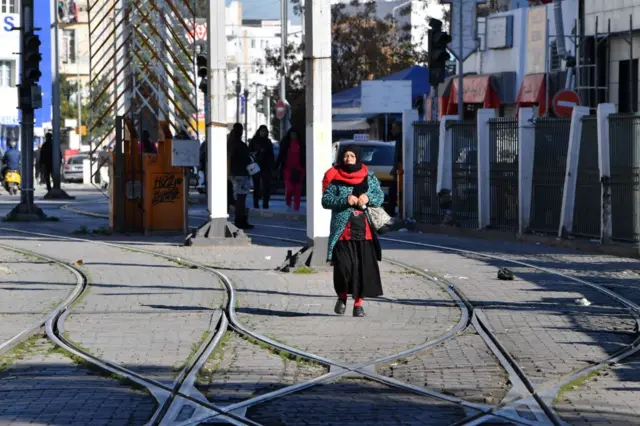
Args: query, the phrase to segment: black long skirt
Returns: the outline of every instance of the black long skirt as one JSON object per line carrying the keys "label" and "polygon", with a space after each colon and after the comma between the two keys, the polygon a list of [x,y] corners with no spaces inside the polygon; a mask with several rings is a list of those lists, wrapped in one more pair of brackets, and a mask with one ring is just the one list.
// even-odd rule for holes
{"label": "black long skirt", "polygon": [[374,241],[370,240],[362,240],[358,241],[338,241],[334,249],[332,258],[334,287],[337,295],[345,291],[353,296],[354,299],[359,298],[368,298],[381,296],[383,294],[380,273]]}

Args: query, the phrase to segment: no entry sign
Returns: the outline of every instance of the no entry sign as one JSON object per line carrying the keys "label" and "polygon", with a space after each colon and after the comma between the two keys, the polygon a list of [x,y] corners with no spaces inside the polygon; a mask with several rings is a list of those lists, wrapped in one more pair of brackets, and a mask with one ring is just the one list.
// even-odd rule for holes
{"label": "no entry sign", "polygon": [[553,109],[556,114],[560,117],[571,117],[574,107],[580,105],[580,99],[577,93],[571,90],[560,90],[554,97],[552,103]]}

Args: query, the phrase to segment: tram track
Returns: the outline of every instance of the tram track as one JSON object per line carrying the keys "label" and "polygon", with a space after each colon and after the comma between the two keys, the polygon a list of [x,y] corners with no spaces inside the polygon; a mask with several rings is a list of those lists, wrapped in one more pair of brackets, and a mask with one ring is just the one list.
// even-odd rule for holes
{"label": "tram track", "polygon": [[[164,413],[159,414],[148,424],[172,424],[189,425],[224,417],[236,424],[257,424],[241,416],[233,420],[233,413],[272,399],[300,391],[338,378],[349,373],[357,373],[368,379],[430,397],[440,399],[478,412],[455,424],[466,425],[478,424],[491,419],[499,418],[518,424],[564,424],[547,403],[554,397],[561,386],[603,367],[623,360],[640,350],[640,339],[636,338],[630,345],[605,360],[556,380],[534,387],[524,372],[501,344],[486,322],[486,316],[469,301],[460,290],[442,280],[436,280],[418,268],[390,259],[384,261],[412,270],[426,279],[437,283],[450,294],[463,313],[461,320],[449,333],[418,347],[362,365],[350,366],[310,354],[272,340],[245,327],[235,316],[235,292],[232,282],[218,270],[181,257],[180,262],[214,273],[225,285],[228,297],[226,308],[215,334],[206,341],[189,363],[192,367],[185,375],[179,386],[173,390],[165,400]],[[369,367],[415,353],[454,337],[469,324],[473,325],[509,373],[512,383],[525,389],[518,398],[512,399],[493,406],[472,403],[372,373]],[[193,386],[195,375],[218,342],[221,335],[229,329],[259,341],[272,347],[333,368],[335,371],[307,382],[297,384],[224,407],[216,407],[202,400]],[[501,261],[546,272],[594,289],[616,300],[631,311],[638,322],[640,308],[634,303],[600,285],[526,262],[475,251],[392,238],[382,237],[383,241],[457,253],[461,255],[472,255]],[[34,235],[77,240],[106,245],[156,256],[175,261],[175,257],[154,251],[114,243],[5,229],[12,232],[24,232]],[[179,412],[185,401],[205,409],[184,422],[172,422],[169,418]],[[537,405],[542,414],[533,422],[523,418],[517,414],[516,407],[523,404],[531,407]],[[251,237],[273,239],[296,244],[305,244],[302,240],[248,232]],[[271,225],[260,225],[261,228],[282,229],[295,232],[306,232],[302,229]]]}

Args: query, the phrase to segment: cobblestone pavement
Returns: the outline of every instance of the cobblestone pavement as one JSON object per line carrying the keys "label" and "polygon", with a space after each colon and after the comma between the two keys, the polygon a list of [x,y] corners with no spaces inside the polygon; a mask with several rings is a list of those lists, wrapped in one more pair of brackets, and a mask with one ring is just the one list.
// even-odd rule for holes
{"label": "cobblestone pavement", "polygon": [[[385,297],[366,302],[367,318],[338,317],[331,312],[335,301],[329,272],[282,274],[274,271],[293,244],[255,238],[250,247],[179,248],[173,239],[97,235],[88,237],[123,241],[135,246],[195,260],[220,269],[231,278],[238,290],[238,317],[248,326],[275,339],[329,358],[351,362],[374,359],[421,343],[451,328],[459,319],[459,310],[436,284],[387,263],[382,266]],[[551,274],[495,260],[384,241],[384,256],[412,265],[453,284],[487,315],[490,327],[537,385],[611,356],[635,338],[635,320],[619,303],[585,286]],[[212,313],[225,299],[218,282],[208,273],[189,269],[156,257],[80,243],[41,242],[39,249],[72,262],[80,258],[94,286],[65,322],[70,338],[99,355],[168,381],[173,377],[175,367],[185,360],[208,326]],[[466,416],[458,407],[363,380],[343,379],[252,407],[247,416],[263,424],[425,424],[450,424]],[[492,404],[500,401],[511,385],[496,359],[470,326],[462,335],[418,353],[378,367],[379,372],[398,380],[447,393],[476,402]],[[225,405],[325,373],[324,367],[285,359],[233,334],[210,360],[198,382],[211,400]],[[639,261],[531,245],[413,233],[394,233],[388,237],[468,249],[552,268],[602,284],[632,299],[640,300]],[[554,406],[567,422],[578,424],[640,424],[637,400],[640,366],[635,358],[589,379],[566,387]],[[38,229],[69,235],[83,225],[95,230],[106,225],[106,221],[56,211],[64,222],[38,225]],[[260,224],[275,224],[297,229],[303,224],[254,220],[259,233],[301,239],[305,234],[292,230],[260,228]],[[510,282],[496,280],[496,270],[504,265],[515,271],[516,279]],[[34,250],[34,241],[23,239],[17,242]],[[587,307],[575,303],[582,296],[592,303]],[[0,242],[16,243],[0,232]],[[109,334],[120,324],[122,333]]]}
{"label": "cobblestone pavement", "polygon": [[76,284],[76,278],[71,272],[52,263],[0,248],[0,342],[4,342],[39,320],[49,311],[64,300],[73,290]]}
{"label": "cobblestone pavement", "polygon": [[63,426],[143,425],[152,415],[156,405],[155,400],[148,394],[123,385],[114,378],[99,376],[63,355],[45,338],[37,338],[8,355],[12,358],[12,365],[0,372],[0,424],[4,426],[42,425],[46,424]]}
{"label": "cobblestone pavement", "polygon": [[352,379],[345,379],[339,381],[319,386],[250,408],[247,413],[248,418],[262,424],[272,426],[299,425],[334,425],[338,424],[348,426],[375,425],[449,425],[465,418],[465,412],[457,406],[388,387],[371,381]]}
{"label": "cobblestone pavement", "polygon": [[329,372],[326,368],[317,364],[289,358],[284,354],[278,354],[266,348],[250,342],[233,332],[228,332],[224,339],[220,348],[216,351],[205,365],[198,378],[198,387],[201,391],[210,401],[219,405],[228,405],[283,388],[283,387],[307,381],[320,376]]}
{"label": "cobblestone pavement", "polygon": [[153,256],[90,243],[63,241],[48,241],[40,243],[40,247],[34,247],[34,241],[29,239],[19,240],[0,236],[0,242],[35,251],[72,263],[81,260],[80,268],[85,271],[90,282],[88,292],[72,310],[64,325],[68,338],[95,355],[169,384],[209,328],[214,310],[222,305],[225,295],[218,280],[207,272],[185,268],[178,264]]}

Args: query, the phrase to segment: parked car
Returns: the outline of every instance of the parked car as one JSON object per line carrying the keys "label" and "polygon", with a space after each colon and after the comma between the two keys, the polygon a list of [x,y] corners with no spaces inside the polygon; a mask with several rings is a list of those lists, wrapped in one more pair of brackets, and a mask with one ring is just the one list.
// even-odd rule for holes
{"label": "parked car", "polygon": [[69,157],[64,164],[62,172],[62,180],[66,182],[83,182],[83,167],[84,161],[90,157],[85,154],[80,154]]}
{"label": "parked car", "polygon": [[380,182],[386,198],[389,192],[389,188],[393,183],[393,177],[391,173],[393,165],[395,150],[395,141],[387,142],[373,140],[365,141],[342,140],[333,144],[333,154],[334,164],[337,164],[342,147],[351,144],[357,145],[362,149],[363,162],[369,170],[373,172]]}

